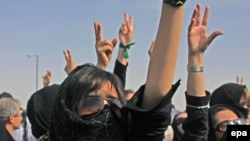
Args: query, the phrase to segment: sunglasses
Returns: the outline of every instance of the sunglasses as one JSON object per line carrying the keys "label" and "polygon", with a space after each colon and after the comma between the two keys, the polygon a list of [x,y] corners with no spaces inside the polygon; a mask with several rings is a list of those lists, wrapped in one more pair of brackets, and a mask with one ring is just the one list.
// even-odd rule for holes
{"label": "sunglasses", "polygon": [[86,119],[88,119],[96,116],[99,115],[104,108],[105,106],[109,106],[110,108],[114,110],[121,109],[122,107],[122,105],[119,99],[117,98],[104,98],[97,96],[89,96],[84,99],[83,100],[83,104],[81,108],[81,118]]}
{"label": "sunglasses", "polygon": [[232,120],[227,120],[220,123],[215,127],[217,128],[213,128],[217,131],[222,132],[226,132],[227,130],[227,125],[245,125],[246,124],[246,120],[243,118],[238,118],[240,119]]}

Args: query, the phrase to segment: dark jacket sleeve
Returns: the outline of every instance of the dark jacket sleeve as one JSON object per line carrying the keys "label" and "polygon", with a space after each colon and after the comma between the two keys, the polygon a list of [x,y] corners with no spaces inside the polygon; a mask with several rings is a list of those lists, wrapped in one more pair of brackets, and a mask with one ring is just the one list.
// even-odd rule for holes
{"label": "dark jacket sleeve", "polygon": [[122,83],[125,89],[126,80],[126,76],[127,68],[128,64],[126,65],[121,64],[117,59],[115,63],[114,72],[113,73],[119,77],[122,82]]}
{"label": "dark jacket sleeve", "polygon": [[141,108],[140,107],[140,103],[142,99],[144,93],[145,85],[140,87],[140,89],[136,92],[134,97],[129,101],[126,107],[126,111],[127,109],[131,115],[131,122],[128,135],[128,141],[162,141],[163,139],[166,128],[170,125],[171,117],[171,111],[172,107],[171,100],[173,95],[177,89],[180,84],[179,80],[176,84],[174,84],[168,93],[157,106],[150,110],[145,110]]}
{"label": "dark jacket sleeve", "polygon": [[210,97],[210,93],[208,92],[206,92],[206,96],[202,97],[196,97],[185,94],[186,96],[186,103],[187,101],[186,111],[188,115],[187,119],[184,121],[183,126],[184,132],[185,132],[183,136],[182,141],[207,141],[208,133],[208,102]]}

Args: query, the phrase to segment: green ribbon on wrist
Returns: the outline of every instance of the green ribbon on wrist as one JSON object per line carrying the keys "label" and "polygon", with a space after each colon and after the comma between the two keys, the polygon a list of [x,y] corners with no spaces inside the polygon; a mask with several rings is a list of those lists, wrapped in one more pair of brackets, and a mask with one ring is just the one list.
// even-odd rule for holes
{"label": "green ribbon on wrist", "polygon": [[183,4],[187,1],[185,0],[163,0],[163,2],[170,5],[174,7],[179,7],[183,5],[185,5]]}
{"label": "green ribbon on wrist", "polygon": [[124,58],[128,58],[128,50],[126,49],[130,49],[131,46],[135,44],[136,43],[132,43],[125,45],[121,43],[119,45],[120,48],[123,48],[123,56]]}

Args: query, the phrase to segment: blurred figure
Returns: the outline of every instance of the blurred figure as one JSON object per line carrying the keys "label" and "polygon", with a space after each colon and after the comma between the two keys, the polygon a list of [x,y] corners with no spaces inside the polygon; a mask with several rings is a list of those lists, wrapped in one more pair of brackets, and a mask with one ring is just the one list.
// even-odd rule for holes
{"label": "blurred figure", "polygon": [[125,91],[125,97],[126,101],[128,101],[133,97],[135,92],[133,90],[129,89],[128,89],[126,90]]}
{"label": "blurred figure", "polygon": [[[35,137],[32,135],[31,130],[31,126],[27,116],[27,112],[24,109],[20,108],[21,109],[22,117],[23,119],[21,123],[21,127],[18,129],[14,130],[13,135],[14,140],[19,141],[36,141]],[[13,97],[10,93],[6,92],[4,92],[0,94],[0,99],[5,98],[9,98],[13,99]]]}
{"label": "blurred figure", "polygon": [[22,119],[22,117],[20,109],[20,104],[16,99],[8,98],[4,98],[0,99],[0,132],[0,139],[4,141],[14,141],[13,134],[14,130],[19,129],[21,125]]}
{"label": "blurred figure", "polygon": [[243,85],[244,81],[242,77],[238,76],[236,78],[236,83],[242,85]]}
{"label": "blurred figure", "polygon": [[183,126],[183,122],[187,119],[187,114],[184,110],[184,112],[181,112],[177,114],[176,115],[173,120],[172,126],[174,134],[173,141],[181,141],[181,139],[184,133],[184,130],[182,126]]}
{"label": "blurred figure", "polygon": [[174,136],[174,132],[172,127],[170,124],[167,128],[167,130],[165,132],[163,141],[172,141]]}
{"label": "blurred figure", "polygon": [[248,115],[249,113],[249,109],[250,97],[250,93],[246,86],[246,85],[239,84],[233,83],[225,83],[216,89],[212,94],[210,100],[210,106],[212,106],[218,104],[222,104],[231,106],[235,108],[240,112],[242,113],[245,119],[249,119]]}
{"label": "blurred figure", "polygon": [[43,81],[44,87],[33,94],[32,94],[27,103],[27,115],[31,124],[32,133],[37,139],[48,132],[49,124],[51,116],[51,110],[53,107],[54,102],[59,86],[58,84],[49,85],[51,81],[51,72],[49,71],[47,71],[45,75],[43,77]]}

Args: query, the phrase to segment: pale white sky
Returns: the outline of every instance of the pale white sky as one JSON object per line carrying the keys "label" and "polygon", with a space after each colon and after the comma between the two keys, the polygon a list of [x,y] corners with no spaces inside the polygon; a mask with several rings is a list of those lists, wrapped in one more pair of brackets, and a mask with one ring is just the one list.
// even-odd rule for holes
{"label": "pale white sky", "polygon": [[[132,48],[130,53],[129,66],[127,74],[127,87],[136,90],[139,86],[145,82],[149,57],[148,59],[147,51],[152,41],[155,37],[160,16],[161,0],[77,0],[73,1],[65,0],[44,0],[40,1],[28,0],[24,1],[14,0],[0,0],[0,61],[0,92],[6,91],[11,93],[22,102],[23,107],[26,107],[26,101],[35,90],[35,58],[28,58],[26,54],[35,54],[39,55],[39,88],[42,88],[42,77],[46,70],[51,70],[53,76],[52,81],[59,84],[63,81],[67,74],[63,71],[65,63],[62,51],[66,49],[71,50],[77,63],[82,64],[88,62],[96,63],[96,58],[94,46],[95,39],[93,25],[93,21],[100,21],[103,26],[103,38],[110,39],[117,37],[119,27],[123,19],[123,13],[126,11],[134,16],[135,20],[135,26],[134,41],[137,43]],[[184,94],[186,86],[187,43],[186,38],[187,29],[193,9],[197,3],[201,3],[203,7],[207,5],[211,7],[211,12],[208,31],[211,33],[213,30],[220,29],[224,30],[224,35],[215,40],[206,53],[205,60],[205,76],[206,88],[211,91],[221,84],[227,82],[234,82],[237,74],[242,76],[248,85],[250,77],[250,64],[248,59],[250,51],[250,25],[249,27],[250,17],[249,0],[242,0],[238,1],[234,0],[188,0],[186,4],[185,14],[183,26],[183,32],[178,62],[176,70],[175,80],[182,78],[182,83],[174,97],[173,102],[177,108],[184,110],[185,105]],[[115,51],[112,61],[109,66],[108,70],[112,71],[116,55]]]}

